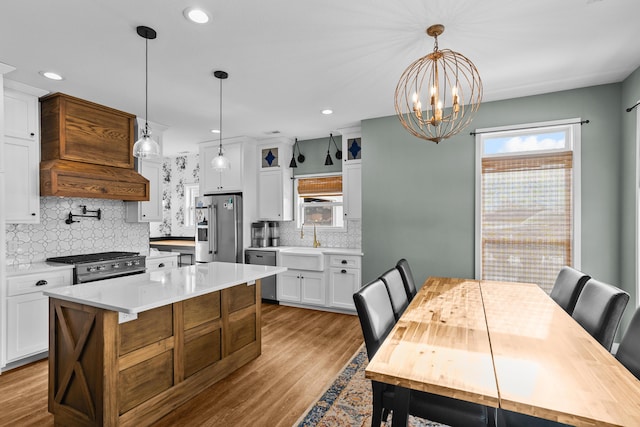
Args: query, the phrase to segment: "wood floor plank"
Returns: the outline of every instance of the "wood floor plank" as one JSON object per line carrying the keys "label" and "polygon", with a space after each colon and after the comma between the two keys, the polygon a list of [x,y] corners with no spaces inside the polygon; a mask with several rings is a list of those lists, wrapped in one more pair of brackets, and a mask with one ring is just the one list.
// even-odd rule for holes
{"label": "wood floor plank", "polygon": [[[363,341],[357,317],[333,313],[267,304],[262,304],[262,355],[169,414],[153,425],[158,427],[181,426],[291,426],[329,385],[359,347]],[[47,361],[43,360],[2,374],[0,380],[0,426],[53,426],[53,416],[47,412]]]}

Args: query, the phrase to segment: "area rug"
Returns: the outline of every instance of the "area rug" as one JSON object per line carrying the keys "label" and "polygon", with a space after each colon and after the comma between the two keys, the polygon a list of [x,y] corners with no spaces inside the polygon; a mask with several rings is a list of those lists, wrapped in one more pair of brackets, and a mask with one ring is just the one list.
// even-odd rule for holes
{"label": "area rug", "polygon": [[[333,383],[320,398],[294,426],[301,427],[310,427],[314,426],[325,427],[367,427],[371,426],[372,398],[371,381],[365,378],[364,371],[368,363],[365,347],[363,345],[352,359],[345,367]],[[444,425],[419,418],[409,416],[409,427],[444,427]],[[389,416],[385,426],[391,426],[391,416]]]}

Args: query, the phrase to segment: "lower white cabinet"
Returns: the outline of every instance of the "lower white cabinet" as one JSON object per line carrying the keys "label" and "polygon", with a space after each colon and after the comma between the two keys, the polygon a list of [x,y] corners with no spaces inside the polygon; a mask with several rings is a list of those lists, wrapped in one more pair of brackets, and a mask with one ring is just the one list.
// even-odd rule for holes
{"label": "lower white cabinet", "polygon": [[178,267],[179,265],[178,257],[180,253],[166,252],[160,255],[151,257],[147,257],[145,261],[147,272],[151,272],[163,270],[170,270]]}
{"label": "lower white cabinet", "polygon": [[47,272],[7,277],[7,286],[6,311],[7,315],[6,332],[6,362],[11,363],[30,356],[48,351],[49,324],[48,326],[49,311],[48,297],[43,295],[42,291],[56,287],[72,285],[72,268]]}
{"label": "lower white cabinet", "polygon": [[280,302],[306,306],[323,307],[340,311],[355,312],[355,306],[353,302],[353,294],[361,287],[361,255],[346,255],[332,254],[325,256],[328,260],[323,271],[315,271],[291,269],[279,274],[277,285],[277,297]]}

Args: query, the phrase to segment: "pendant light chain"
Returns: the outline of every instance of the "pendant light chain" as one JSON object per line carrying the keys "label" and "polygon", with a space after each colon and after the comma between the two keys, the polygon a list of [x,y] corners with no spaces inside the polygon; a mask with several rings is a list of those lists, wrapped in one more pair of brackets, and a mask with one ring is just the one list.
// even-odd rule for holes
{"label": "pendant light chain", "polygon": [[148,115],[148,38],[145,38],[145,128],[144,135],[149,136]]}
{"label": "pendant light chain", "polygon": [[222,155],[222,113],[223,115],[222,106],[223,106],[222,101],[223,94],[222,91],[223,91],[222,84],[222,78],[219,79],[220,83],[220,96],[219,101],[220,105],[219,124],[219,155]]}

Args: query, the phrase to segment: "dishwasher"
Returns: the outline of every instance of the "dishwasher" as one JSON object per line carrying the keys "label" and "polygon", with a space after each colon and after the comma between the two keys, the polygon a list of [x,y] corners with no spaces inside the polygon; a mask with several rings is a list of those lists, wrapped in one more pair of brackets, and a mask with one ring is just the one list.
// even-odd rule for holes
{"label": "dishwasher", "polygon": [[[272,266],[276,266],[276,251],[254,250],[245,250],[245,264],[251,264]],[[276,284],[277,277],[274,275],[262,279],[261,284],[261,297],[263,301],[277,303]]]}

